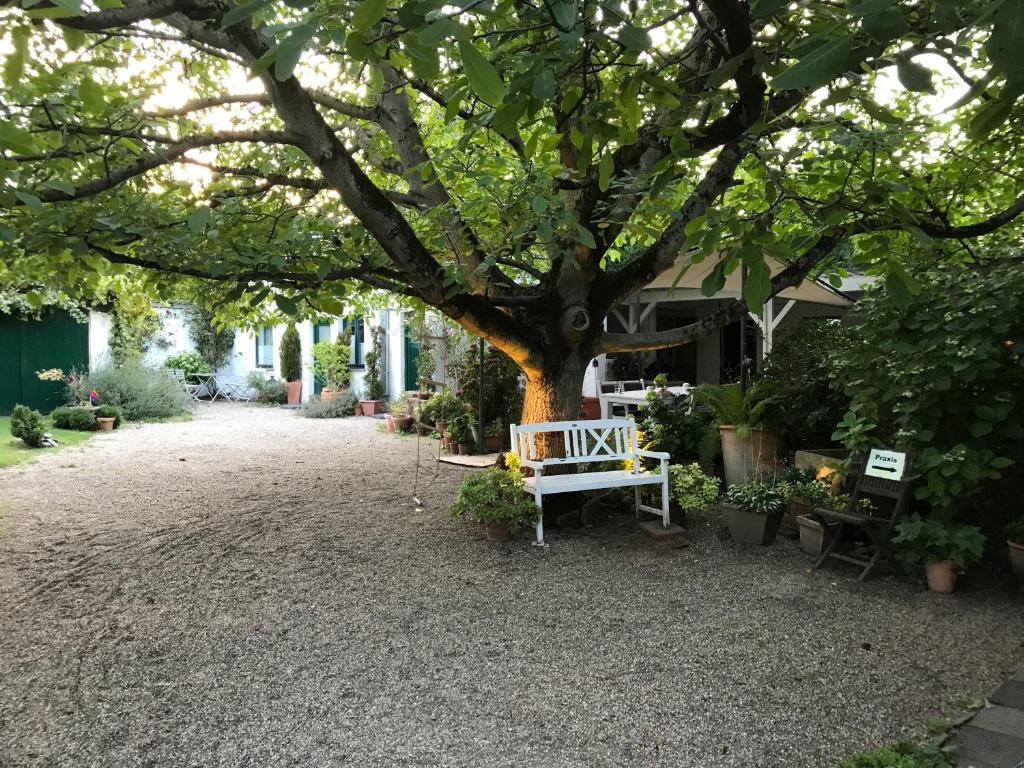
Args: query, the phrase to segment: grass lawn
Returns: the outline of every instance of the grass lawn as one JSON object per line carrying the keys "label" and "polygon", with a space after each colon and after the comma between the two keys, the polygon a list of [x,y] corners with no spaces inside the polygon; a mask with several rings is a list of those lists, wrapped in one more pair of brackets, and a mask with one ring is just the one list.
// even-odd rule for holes
{"label": "grass lawn", "polygon": [[55,449],[33,449],[26,446],[18,439],[12,436],[10,432],[11,421],[9,416],[0,416],[0,468],[9,466],[36,458],[44,453],[72,445],[80,444],[89,439],[92,433],[49,428],[48,430],[59,443],[59,448]]}

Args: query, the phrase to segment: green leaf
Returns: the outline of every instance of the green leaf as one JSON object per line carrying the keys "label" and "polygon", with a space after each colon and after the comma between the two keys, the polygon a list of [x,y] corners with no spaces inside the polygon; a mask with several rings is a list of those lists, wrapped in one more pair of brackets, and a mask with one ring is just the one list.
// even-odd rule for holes
{"label": "green leaf", "polygon": [[576,227],[580,243],[591,249],[596,248],[596,242],[594,237],[590,230],[577,222]]}
{"label": "green leaf", "polygon": [[1024,20],[1024,0],[1003,0],[998,6],[993,15],[993,31],[986,45],[986,49],[992,63],[1007,75],[1024,73]]}
{"label": "green leaf", "polygon": [[291,34],[279,43],[277,47],[277,54],[274,64],[274,78],[282,82],[291,77],[305,47],[309,42],[313,33],[313,27],[304,25],[293,30]]}
{"label": "green leaf", "polygon": [[754,0],[750,5],[751,14],[755,18],[764,18],[773,14],[781,8],[788,4],[788,0]]}
{"label": "green leaf", "polygon": [[11,34],[14,49],[5,61],[3,72],[4,81],[8,87],[13,87],[20,82],[24,74],[27,57],[27,42],[31,27],[25,26],[18,26]]}
{"label": "green leaf", "polygon": [[705,278],[702,283],[701,292],[705,297],[711,297],[715,295],[724,288],[726,278],[725,269],[727,260],[723,259],[716,264],[712,271]]}
{"label": "green leaf", "polygon": [[599,164],[599,171],[598,186],[601,192],[607,191],[610,186],[614,168],[614,159],[610,150],[604,153],[601,158]]}
{"label": "green leaf", "polygon": [[531,207],[535,214],[539,215],[544,213],[548,209],[549,205],[548,201],[546,198],[539,196],[534,196],[531,201]]}
{"label": "green leaf", "polygon": [[35,212],[39,212],[43,209],[42,201],[36,195],[23,191],[19,190],[15,192],[16,198],[26,205],[31,210]]}
{"label": "green leaf", "polygon": [[1004,123],[1011,113],[1011,106],[1000,99],[993,99],[984,104],[974,115],[968,127],[968,135],[972,138],[980,138],[986,135]]}
{"label": "green leaf", "polygon": [[356,30],[367,31],[381,20],[387,12],[386,0],[362,0],[352,16],[351,24]]}
{"label": "green leaf", "polygon": [[902,122],[902,119],[866,96],[860,99],[861,105],[866,113],[874,119],[887,124],[897,124]]}
{"label": "green leaf", "polygon": [[409,55],[414,73],[423,80],[428,82],[436,78],[440,71],[439,51],[437,46],[424,44],[417,34],[407,34],[403,38],[406,51]]}
{"label": "green leaf", "polygon": [[224,29],[232,26],[250,17],[255,13],[270,5],[273,0],[253,0],[255,1],[235,6],[225,14],[222,19],[221,28]]}
{"label": "green leaf", "polygon": [[897,75],[902,85],[909,91],[922,92],[934,94],[936,92],[932,79],[932,71],[908,58],[902,58],[897,61]]}
{"label": "green leaf", "polygon": [[85,77],[81,82],[78,89],[79,97],[85,110],[90,113],[97,114],[103,112],[106,106],[103,90],[91,77]]}
{"label": "green leaf", "polygon": [[276,306],[280,311],[289,316],[294,316],[298,314],[298,304],[295,299],[282,295],[275,295],[274,302]]}
{"label": "green leaf", "polygon": [[537,77],[534,79],[531,90],[531,95],[536,99],[540,101],[547,101],[553,98],[556,92],[555,88],[554,75],[552,70],[546,68],[541,70]]}
{"label": "green leaf", "polygon": [[497,71],[490,63],[482,52],[468,39],[459,39],[458,44],[459,50],[470,87],[481,100],[495,107],[502,103],[505,93],[504,85]]}
{"label": "green leaf", "polygon": [[762,257],[755,259],[747,259],[747,273],[743,289],[743,297],[748,309],[759,317],[763,315],[764,305],[771,293],[771,276],[770,269]]}
{"label": "green leaf", "polygon": [[32,154],[38,151],[38,145],[33,135],[26,131],[9,122],[0,121],[0,148],[7,149],[19,154]]}
{"label": "green leaf", "polygon": [[855,35],[849,34],[835,40],[825,41],[805,55],[794,65],[774,78],[772,85],[775,90],[792,90],[815,87],[826,84],[845,70],[848,56],[855,39]]}
{"label": "green leaf", "polygon": [[648,50],[652,44],[651,36],[644,30],[631,24],[626,24],[619,30],[617,38],[620,43],[628,50],[641,51]]}
{"label": "green leaf", "polygon": [[189,230],[194,234],[202,233],[210,223],[212,216],[212,212],[210,208],[206,207],[199,207],[188,216],[187,223]]}

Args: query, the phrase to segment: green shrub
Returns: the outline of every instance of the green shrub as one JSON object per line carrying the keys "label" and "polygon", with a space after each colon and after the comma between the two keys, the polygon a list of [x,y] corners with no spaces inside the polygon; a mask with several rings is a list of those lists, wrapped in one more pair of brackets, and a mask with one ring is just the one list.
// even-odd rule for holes
{"label": "green shrub", "polygon": [[692,396],[695,400],[708,406],[714,412],[718,425],[731,425],[735,427],[737,436],[747,439],[753,429],[769,429],[775,426],[778,413],[778,399],[770,386],[766,383],[759,382],[744,392],[739,384],[701,384],[693,390]]}
{"label": "green shrub", "polygon": [[[483,394],[486,420],[500,419],[507,424],[520,422],[525,394],[521,382],[521,368],[503,352],[488,345],[484,355]],[[472,344],[455,362],[453,371],[457,384],[457,395],[468,412],[476,416],[479,404],[479,348]]]}
{"label": "green shrub", "polygon": [[194,351],[180,353],[169,357],[164,362],[164,367],[168,369],[178,369],[182,371],[187,379],[193,383],[198,383],[198,380],[194,378],[194,374],[199,373],[211,373],[213,369],[199,353]]}
{"label": "green shrub", "polygon": [[53,410],[49,415],[54,427],[62,429],[77,431],[93,431],[97,429],[96,416],[90,409],[70,406],[62,406]]}
{"label": "green shrub", "polygon": [[706,508],[715,502],[719,493],[720,481],[716,478],[709,476],[703,472],[698,464],[693,463],[685,465],[675,464],[669,466],[669,497],[683,509],[689,511],[694,511]]}
{"label": "green shrub", "polygon": [[312,350],[313,369],[315,376],[322,380],[324,387],[336,392],[347,389],[351,382],[351,372],[350,368],[351,354],[351,333],[345,332],[339,334],[336,340],[332,342],[326,339],[315,344]]}
{"label": "green shrub", "polygon": [[382,327],[378,326],[372,329],[372,347],[365,357],[365,389],[363,398],[367,400],[380,400],[385,398],[386,390],[383,378],[383,337],[384,331]]}
{"label": "green shrub", "polygon": [[123,416],[122,410],[117,406],[110,404],[106,404],[99,406],[96,412],[96,418],[114,418],[114,423],[113,425],[115,429],[120,426]]}
{"label": "green shrub", "polygon": [[1014,543],[1024,545],[1024,517],[1021,517],[1010,524],[1007,528],[1007,538]]}
{"label": "green shrub", "polygon": [[904,563],[913,564],[921,562],[951,560],[956,570],[962,570],[968,565],[981,559],[986,539],[978,527],[943,522],[935,516],[923,517],[915,512],[896,525],[896,535],[892,538],[894,555]]}
{"label": "green shrub", "polygon": [[648,450],[669,452],[673,462],[680,463],[698,460],[709,463],[714,460],[720,449],[720,443],[717,426],[709,413],[697,411],[689,412],[691,403],[688,398],[662,398],[655,391],[647,394],[646,406],[642,413],[643,419],[638,427],[644,438],[643,447]]}
{"label": "green shrub", "polygon": [[45,430],[43,417],[41,413],[24,405],[18,404],[13,410],[11,416],[11,434],[15,437],[20,439],[27,445],[34,448],[41,447]]}
{"label": "green shrub", "polygon": [[301,341],[297,330],[294,324],[289,324],[281,338],[279,356],[281,375],[285,381],[298,381],[302,379],[301,358]]}
{"label": "green shrub", "polygon": [[471,474],[463,481],[457,499],[449,511],[452,519],[465,517],[480,523],[497,522],[504,523],[513,531],[535,523],[540,512],[533,500],[524,493],[522,476],[517,472],[493,468],[486,471]]}
{"label": "green shrub", "polygon": [[835,768],[952,768],[952,764],[938,749],[919,747],[913,744],[901,743],[854,755],[839,762]]}
{"label": "green shrub", "polygon": [[440,419],[449,422],[466,411],[464,404],[456,398],[450,390],[446,388],[421,403],[420,410],[420,420],[429,424],[436,424]]}
{"label": "green shrub", "polygon": [[227,364],[234,346],[234,330],[230,328],[220,328],[216,326],[213,313],[203,307],[196,306],[188,322],[189,335],[197,352],[213,371]]}
{"label": "green shrub", "polygon": [[830,369],[831,361],[853,347],[855,334],[852,329],[833,320],[805,319],[775,343],[763,366],[759,379],[768,384],[780,400],[775,420],[780,430],[785,453],[804,448],[825,448],[837,445],[832,436],[851,400],[834,381]]}
{"label": "green shrub", "polygon": [[109,365],[90,374],[87,381],[88,389],[96,389],[101,404],[116,405],[126,421],[142,421],[166,419],[187,413],[188,399],[175,382],[162,371],[148,368],[137,361],[129,361],[119,366]]}
{"label": "green shrub", "polygon": [[258,371],[251,371],[247,378],[247,386],[254,391],[253,398],[256,402],[266,404],[284,404],[287,400],[287,384],[271,376],[267,377]]}
{"label": "green shrub", "polygon": [[736,506],[746,512],[768,516],[779,514],[785,509],[786,500],[779,487],[768,483],[754,482],[753,483],[732,485],[723,495],[723,500]]}
{"label": "green shrub", "polygon": [[302,415],[311,418],[334,418],[345,417],[354,415],[358,399],[349,388],[335,393],[331,399],[325,400],[319,397],[313,397],[299,408]]}

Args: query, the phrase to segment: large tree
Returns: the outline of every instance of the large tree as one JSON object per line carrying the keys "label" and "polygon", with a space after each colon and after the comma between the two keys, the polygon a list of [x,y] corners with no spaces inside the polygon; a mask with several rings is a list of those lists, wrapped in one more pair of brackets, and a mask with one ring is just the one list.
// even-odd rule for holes
{"label": "large tree", "polygon": [[[0,124],[3,277],[34,297],[33,284],[82,291],[118,268],[146,269],[159,288],[194,279],[219,300],[261,306],[271,297],[286,314],[338,311],[352,283],[409,296],[437,309],[510,355],[527,374],[525,422],[576,417],[585,367],[596,354],[683,345],[735,319],[810,273],[837,276],[850,267],[884,275],[891,290],[906,293],[916,288],[902,255],[925,249],[937,260],[974,260],[971,240],[1006,228],[1024,208],[1019,96],[1024,87],[1024,0],[799,2],[720,0],[475,0],[456,6],[437,0],[249,0],[23,0],[1,11],[7,49]],[[683,254],[718,262],[704,289],[712,296],[741,263],[749,271],[745,297],[684,328],[633,334],[606,333],[604,317]],[[773,279],[764,263],[766,253],[789,265]]]}

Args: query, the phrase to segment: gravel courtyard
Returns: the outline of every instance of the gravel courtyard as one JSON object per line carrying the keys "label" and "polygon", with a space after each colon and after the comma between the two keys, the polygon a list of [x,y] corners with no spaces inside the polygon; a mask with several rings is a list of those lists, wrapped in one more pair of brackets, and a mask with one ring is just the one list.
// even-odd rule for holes
{"label": "gravel courtyard", "polygon": [[1019,602],[970,594],[944,597],[887,581],[858,585],[846,571],[808,572],[808,560],[788,541],[761,550],[722,541],[716,521],[695,523],[689,549],[649,548],[622,513],[579,531],[551,531],[545,552],[522,542],[499,546],[445,514],[464,470],[422,462],[419,512],[412,500],[417,441],[384,436],[372,419],[313,420],[282,410],[219,404],[199,407],[194,421],[126,428],[0,474],[0,766],[704,766],[820,768],[850,751],[925,732],[929,717],[957,714],[959,702],[986,694],[1024,653],[1024,613]]}

